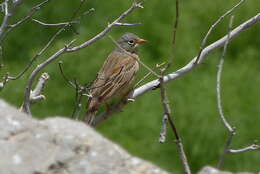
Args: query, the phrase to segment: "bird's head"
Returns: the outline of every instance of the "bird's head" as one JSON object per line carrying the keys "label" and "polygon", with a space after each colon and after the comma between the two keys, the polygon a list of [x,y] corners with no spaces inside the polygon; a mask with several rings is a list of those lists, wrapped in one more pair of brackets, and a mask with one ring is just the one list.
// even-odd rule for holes
{"label": "bird's head", "polygon": [[139,45],[144,43],[147,42],[147,41],[143,39],[132,33],[127,33],[122,36],[121,37],[118,41],[118,43],[121,48],[118,49],[121,49],[122,48],[131,53],[137,53],[138,49],[138,47]]}

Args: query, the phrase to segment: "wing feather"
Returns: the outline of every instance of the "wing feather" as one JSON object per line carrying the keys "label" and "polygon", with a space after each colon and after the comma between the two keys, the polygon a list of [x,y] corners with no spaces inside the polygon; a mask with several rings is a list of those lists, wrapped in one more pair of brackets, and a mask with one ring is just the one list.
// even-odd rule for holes
{"label": "wing feather", "polygon": [[[92,86],[93,88],[90,92],[93,97],[89,102],[89,107],[93,107],[95,105],[99,105],[112,96],[119,94],[126,88],[127,88],[132,81],[135,75],[139,68],[139,64],[138,64],[137,60],[129,55],[117,52],[116,53],[112,52],[108,57],[98,74],[98,75]],[[97,98],[94,101],[93,98]],[[138,59],[137,55],[133,55],[137,57]]]}

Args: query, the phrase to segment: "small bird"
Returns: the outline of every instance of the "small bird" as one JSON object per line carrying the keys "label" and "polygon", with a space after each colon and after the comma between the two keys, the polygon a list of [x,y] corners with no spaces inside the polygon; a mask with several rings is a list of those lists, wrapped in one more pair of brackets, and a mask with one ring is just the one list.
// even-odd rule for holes
{"label": "small bird", "polygon": [[94,118],[99,106],[105,103],[110,99],[115,96],[121,96],[125,94],[130,87],[133,80],[136,74],[139,69],[139,62],[138,64],[139,58],[137,53],[138,51],[138,46],[146,42],[145,40],[132,33],[125,33],[117,42],[117,47],[110,53],[99,72],[91,87],[90,93],[90,97],[88,101],[88,111],[86,117],[86,124],[92,125]]}

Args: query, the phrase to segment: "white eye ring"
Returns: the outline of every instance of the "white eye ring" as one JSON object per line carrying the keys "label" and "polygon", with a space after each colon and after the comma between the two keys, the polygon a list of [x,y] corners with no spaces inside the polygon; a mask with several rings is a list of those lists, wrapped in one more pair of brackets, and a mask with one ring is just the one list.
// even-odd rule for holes
{"label": "white eye ring", "polygon": [[130,45],[134,45],[134,41],[133,40],[129,40],[128,43]]}

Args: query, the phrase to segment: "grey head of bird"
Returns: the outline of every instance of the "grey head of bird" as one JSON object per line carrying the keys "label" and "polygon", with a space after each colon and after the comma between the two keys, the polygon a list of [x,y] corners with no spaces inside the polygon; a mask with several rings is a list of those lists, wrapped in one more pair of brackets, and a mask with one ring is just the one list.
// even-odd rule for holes
{"label": "grey head of bird", "polygon": [[122,35],[120,39],[118,40],[119,48],[117,46],[117,50],[122,51],[122,49],[123,49],[128,52],[133,53],[137,53],[139,44],[142,44],[146,42],[147,41],[143,39],[132,33],[124,33],[126,34]]}

